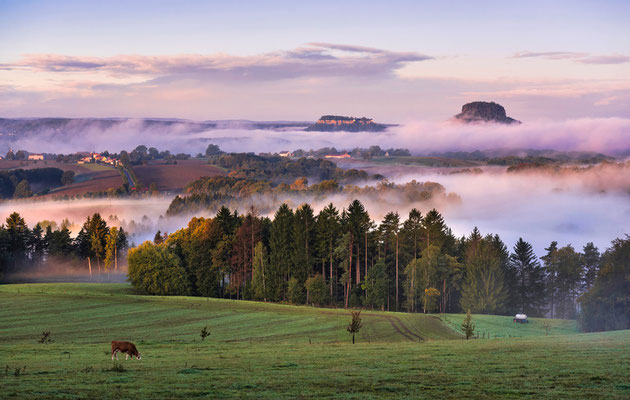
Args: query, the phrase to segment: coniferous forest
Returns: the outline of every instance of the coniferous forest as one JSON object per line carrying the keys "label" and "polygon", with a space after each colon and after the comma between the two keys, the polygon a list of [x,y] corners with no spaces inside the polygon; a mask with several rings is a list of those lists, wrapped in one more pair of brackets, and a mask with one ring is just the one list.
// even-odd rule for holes
{"label": "coniferous forest", "polygon": [[475,313],[514,315],[520,311],[530,316],[572,319],[579,317],[583,330],[621,329],[630,327],[629,303],[630,238],[616,239],[603,254],[590,242],[581,250],[551,242],[539,259],[529,243],[522,238],[510,248],[498,235],[480,232],[476,227],[468,236],[455,237],[439,212],[434,209],[424,214],[414,208],[406,217],[391,211],[379,222],[373,220],[361,202],[356,200],[340,211],[330,203],[317,214],[308,203],[293,210],[284,203],[271,218],[259,216],[253,207],[245,216],[222,207],[214,218],[192,218],[186,227],[168,235],[157,233],[153,242],[148,241],[128,252],[129,280],[140,293],[160,295],[189,295],[339,307],[363,307],[372,309],[432,313],[449,313],[471,311]]}

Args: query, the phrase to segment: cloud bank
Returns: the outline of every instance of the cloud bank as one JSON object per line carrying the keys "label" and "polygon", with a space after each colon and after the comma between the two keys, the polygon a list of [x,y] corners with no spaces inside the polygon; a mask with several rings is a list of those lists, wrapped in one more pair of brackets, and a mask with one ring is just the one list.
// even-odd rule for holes
{"label": "cloud bank", "polygon": [[429,60],[434,57],[415,52],[399,52],[359,46],[324,43],[310,43],[305,46],[286,51],[280,51],[248,56],[236,56],[227,54],[150,56],[140,55],[122,55],[111,57],[70,56],[57,54],[37,54],[25,55],[19,62],[0,65],[0,69],[9,70],[29,70],[53,72],[103,72],[114,75],[129,75],[162,76],[182,75],[264,80],[288,79],[305,76],[362,76],[387,75],[400,68],[406,63]]}
{"label": "cloud bank", "polygon": [[564,121],[550,121],[526,122],[518,126],[509,126],[493,124],[468,125],[452,122],[441,122],[411,121],[383,132],[307,132],[300,130],[266,130],[242,129],[242,123],[223,122],[224,129],[213,129],[200,132],[194,130],[186,123],[164,126],[144,125],[141,120],[130,119],[104,129],[94,125],[80,125],[64,134],[54,130],[45,130],[35,135],[0,144],[0,151],[7,151],[9,147],[37,152],[69,153],[79,151],[111,151],[130,150],[141,144],[177,152],[185,152],[191,154],[203,153],[209,143],[217,144],[226,152],[278,152],[283,150],[314,149],[325,147],[334,147],[340,150],[378,145],[384,148],[406,148],[419,155],[445,151],[464,151],[506,149],[549,149],[561,151],[582,151],[599,152],[612,155],[627,154],[630,149],[630,118],[584,118]]}

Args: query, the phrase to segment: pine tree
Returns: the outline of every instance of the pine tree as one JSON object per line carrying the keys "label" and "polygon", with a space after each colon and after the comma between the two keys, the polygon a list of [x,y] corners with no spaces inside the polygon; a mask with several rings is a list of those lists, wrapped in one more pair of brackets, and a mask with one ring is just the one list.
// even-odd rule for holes
{"label": "pine tree", "polygon": [[516,276],[516,291],[515,291],[517,310],[513,310],[513,313],[522,312],[532,316],[542,317],[544,314],[544,306],[546,302],[545,295],[545,289],[544,272],[534,253],[532,246],[521,238],[519,238],[510,257],[510,265]]}
{"label": "pine tree", "polygon": [[369,270],[366,276],[362,287],[366,292],[366,296],[365,305],[374,308],[384,310],[387,303],[388,289],[388,278],[386,270],[386,266],[383,260],[379,259]]}
{"label": "pine tree", "polygon": [[581,262],[584,273],[583,280],[583,284],[582,289],[586,291],[590,290],[597,276],[599,270],[600,262],[601,257],[598,249],[592,242],[588,242],[583,248],[583,254]]}
{"label": "pine tree", "polygon": [[442,215],[434,208],[427,213],[422,221],[422,225],[423,243],[422,242],[423,249],[431,245],[433,245],[440,249],[444,244],[447,239],[447,228]]}
{"label": "pine tree", "polygon": [[301,285],[304,285],[306,279],[313,275],[315,262],[315,244],[316,222],[312,208],[308,204],[304,204],[297,209],[294,216],[291,238],[291,248],[292,276],[297,278]]}
{"label": "pine tree", "polygon": [[340,218],[338,210],[331,203],[322,209],[317,218],[317,238],[318,252],[322,265],[322,277],[326,276],[325,266],[328,262],[329,272],[328,276],[329,280],[329,286],[330,298],[332,299],[334,295],[333,290],[338,279],[336,269],[333,268],[334,252],[338,241],[341,228]]}
{"label": "pine tree", "polygon": [[475,324],[471,322],[471,318],[472,318],[470,309],[468,309],[463,323],[462,324],[461,329],[462,331],[465,335],[467,340],[474,335],[475,325]]}
{"label": "pine tree", "polygon": [[294,215],[292,211],[286,204],[282,204],[275,214],[271,225],[270,240],[270,250],[269,287],[268,294],[273,301],[286,300],[286,285],[292,275],[291,262],[290,256],[291,252],[291,245],[294,221]]}
{"label": "pine tree", "polygon": [[476,227],[469,238],[466,251],[465,262],[466,273],[462,285],[460,302],[462,309],[470,309],[475,312],[495,314],[503,311],[507,295],[504,283],[504,277],[500,265],[500,257],[492,242],[492,237],[483,238]]}
{"label": "pine tree", "polygon": [[267,301],[267,288],[266,277],[267,273],[266,268],[268,268],[267,252],[262,242],[259,241],[256,245],[254,252],[252,279],[252,288],[254,300],[258,300]]}
{"label": "pine tree", "polygon": [[24,218],[21,217],[19,213],[13,211],[6,220],[6,229],[8,245],[8,253],[9,263],[12,267],[13,271],[17,271],[19,266],[25,262],[27,258],[27,239],[30,234],[30,232],[25,222]]}
{"label": "pine tree", "polygon": [[423,220],[421,212],[414,208],[409,213],[408,218],[404,222],[400,232],[401,262],[405,265],[409,263],[412,259],[417,259],[419,256],[421,251],[420,246],[422,238],[422,226]]}
{"label": "pine tree", "polygon": [[582,274],[581,255],[570,245],[558,249],[558,269],[556,285],[557,289],[557,298],[556,302],[557,306],[557,318],[574,319],[577,313],[576,305],[576,301],[580,291]]}
{"label": "pine tree", "polygon": [[355,284],[358,285],[361,280],[361,260],[363,260],[366,267],[367,265],[367,258],[363,258],[367,252],[367,249],[365,248],[367,233],[371,225],[371,221],[369,215],[360,201],[355,199],[348,207],[347,212],[347,219],[345,227],[351,235],[350,238],[354,248],[353,255],[351,257],[355,262]]}
{"label": "pine tree", "polygon": [[556,307],[557,289],[559,264],[558,257],[558,249],[556,241],[552,241],[549,247],[545,248],[547,254],[541,258],[544,263],[544,268],[546,276],[546,296],[550,303],[549,305],[550,317],[554,318]]}
{"label": "pine tree", "polygon": [[394,296],[395,310],[399,310],[399,303],[400,299],[399,286],[401,271],[399,269],[399,249],[400,245],[399,241],[400,223],[400,218],[398,213],[393,212],[389,212],[384,218],[379,228],[380,233],[383,243],[383,256],[388,270],[393,272],[389,274],[394,282]]}

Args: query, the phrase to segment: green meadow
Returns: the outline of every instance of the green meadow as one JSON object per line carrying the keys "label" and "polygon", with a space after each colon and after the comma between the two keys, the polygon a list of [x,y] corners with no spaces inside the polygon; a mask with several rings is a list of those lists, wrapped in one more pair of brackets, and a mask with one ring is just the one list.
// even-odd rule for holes
{"label": "green meadow", "polygon": [[[528,324],[515,324],[510,317],[472,315],[481,339],[465,340],[458,330],[464,315],[431,315],[362,311],[363,326],[354,346],[346,329],[351,315],[345,310],[190,297],[154,297],[134,295],[128,284],[27,284],[0,286],[0,398],[87,398],[140,398],[145,399],[168,398],[447,398],[630,398],[630,330],[583,335],[577,332],[575,321],[534,319]],[[110,361],[111,340],[128,340],[136,343],[143,360]],[[37,343],[44,331],[51,331],[52,343]],[[205,325],[211,334],[202,342],[200,332]]]}

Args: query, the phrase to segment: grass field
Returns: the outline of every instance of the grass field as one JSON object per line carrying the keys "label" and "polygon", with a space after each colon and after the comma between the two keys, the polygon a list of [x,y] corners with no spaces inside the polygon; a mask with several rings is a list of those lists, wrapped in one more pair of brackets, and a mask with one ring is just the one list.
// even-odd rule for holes
{"label": "grass field", "polygon": [[[364,326],[353,346],[345,329],[350,319],[348,311],[261,303],[186,297],[156,297],[134,296],[127,284],[31,284],[0,286],[0,374],[1,398],[377,398],[485,398],[508,397],[545,398],[629,398],[630,392],[630,331],[578,335],[573,321],[555,321],[550,336],[546,336],[540,319],[526,326],[516,325],[502,317],[473,315],[473,320],[484,329],[517,337],[466,341],[452,328],[464,317],[460,315],[434,316],[400,313],[362,312]],[[128,340],[136,342],[143,359],[113,362],[109,358],[110,340]],[[46,344],[37,343],[42,331],[51,331],[54,342]],[[206,325],[212,335],[202,342],[198,332]]]}

